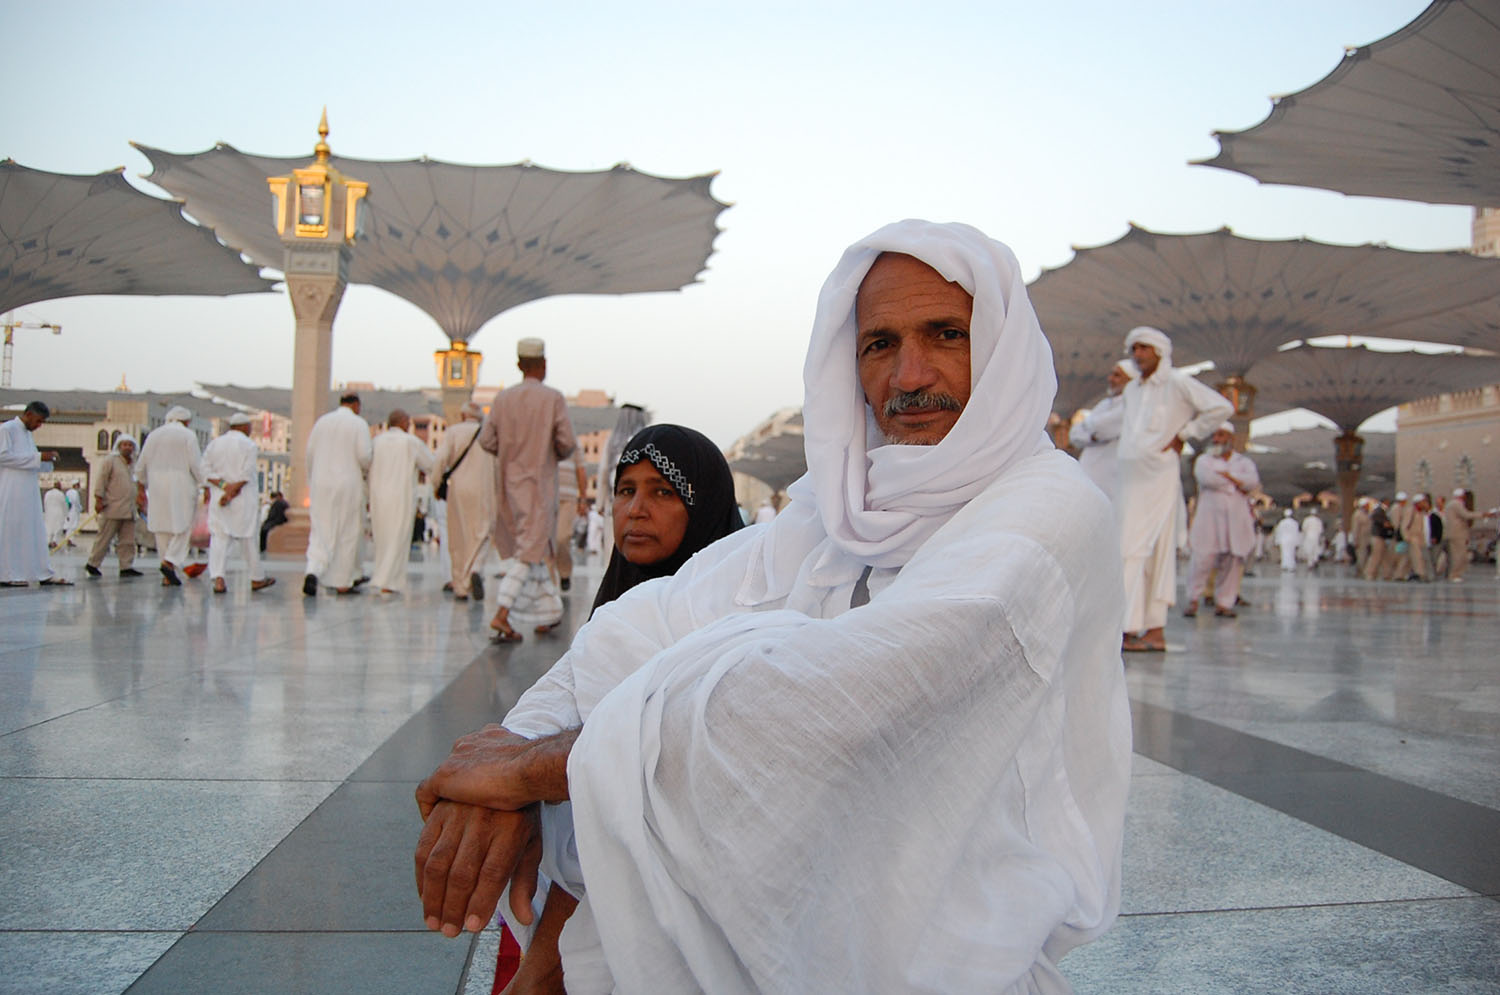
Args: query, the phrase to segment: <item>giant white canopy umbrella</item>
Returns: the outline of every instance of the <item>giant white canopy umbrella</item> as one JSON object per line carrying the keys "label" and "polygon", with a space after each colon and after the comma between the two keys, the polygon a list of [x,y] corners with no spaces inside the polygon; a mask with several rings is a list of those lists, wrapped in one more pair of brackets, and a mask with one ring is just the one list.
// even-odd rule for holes
{"label": "giant white canopy umbrella", "polygon": [[155,198],[130,186],[119,169],[92,175],[62,174],[30,168],[7,159],[0,163],[0,312],[59,298],[90,295],[227,295],[271,291],[274,282],[260,277],[258,269],[216,238],[214,232],[184,219],[181,203]]}
{"label": "giant white canopy umbrella", "polygon": [[1407,26],[1371,44],[1347,50],[1344,58],[1326,77],[1298,93],[1278,98],[1267,120],[1243,132],[1215,132],[1221,151],[1211,159],[1194,162],[1247,174],[1262,182],[1317,187],[1349,194],[1448,204],[1500,207],[1500,5],[1495,0],[1436,0]]}
{"label": "giant white canopy umbrella", "polygon": [[[521,303],[560,294],[614,294],[677,290],[698,280],[719,230],[715,219],[727,206],[709,192],[714,173],[679,180],[652,176],[623,164],[597,172],[563,172],[523,163],[493,166],[471,166],[432,160],[376,161],[333,155],[329,163],[346,175],[369,182],[366,223],[350,262],[349,282],[378,286],[408,300],[429,314],[452,341],[468,341],[488,319]],[[280,270],[284,247],[273,225],[266,179],[305,165],[306,158],[250,155],[223,143],[200,153],[181,155],[136,144],[154,166],[147,178],[186,202],[188,212],[262,265]]]}

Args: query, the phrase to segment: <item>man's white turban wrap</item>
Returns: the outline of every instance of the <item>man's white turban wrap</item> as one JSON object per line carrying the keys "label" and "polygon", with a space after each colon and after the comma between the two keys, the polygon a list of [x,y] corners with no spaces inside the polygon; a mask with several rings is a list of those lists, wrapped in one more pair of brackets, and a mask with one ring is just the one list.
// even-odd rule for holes
{"label": "man's white turban wrap", "polygon": [[1160,357],[1161,365],[1171,366],[1172,346],[1170,338],[1164,333],[1157,329],[1147,326],[1140,326],[1131,330],[1126,336],[1125,347],[1127,351],[1138,342],[1142,342],[1154,348]]}
{"label": "man's white turban wrap", "polygon": [[185,423],[190,422],[193,416],[191,411],[184,406],[175,406],[168,410],[165,416],[165,420],[169,422],[174,421]]}

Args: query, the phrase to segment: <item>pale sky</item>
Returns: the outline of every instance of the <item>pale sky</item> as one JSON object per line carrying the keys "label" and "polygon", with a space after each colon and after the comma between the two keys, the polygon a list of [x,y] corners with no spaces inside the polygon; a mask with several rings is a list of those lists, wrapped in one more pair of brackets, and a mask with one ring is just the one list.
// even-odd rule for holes
{"label": "pale sky", "polygon": [[[1216,153],[1211,131],[1248,129],[1268,114],[1271,94],[1295,92],[1329,73],[1347,46],[1367,44],[1405,25],[1427,6],[1426,0],[1259,0],[1255,3],[934,0],[926,3],[329,3],[299,7],[179,2],[26,4],[2,0],[0,34],[8,40],[7,99],[0,103],[0,153],[33,168],[88,174],[123,165],[136,185],[150,166],[128,140],[187,154],[223,141],[250,153],[311,156],[319,113],[327,104],[335,153],[373,159],[433,158],[481,165],[529,160],[562,170],[602,169],[622,160],[658,176],[720,172],[712,191],[732,204],[701,282],[677,294],[552,298],[495,317],[470,343],[486,355],[483,383],[514,383],[514,341],[537,334],[548,341],[550,383],[567,393],[597,387],[728,443],[777,409],[802,403],[802,362],[817,290],[846,245],[886,222],[906,217],[965,221],[1012,245],[1029,277],[1070,260],[1072,248],[1114,241],[1131,221],[1156,231],[1199,232],[1227,225],[1243,236],[1447,249],[1468,247],[1470,211],[1259,184],[1241,175],[1185,164]],[[226,298],[79,298],[24,307],[21,318],[62,323],[63,335],[17,332],[14,387],[105,389],[189,390],[195,382],[290,385],[293,323],[289,302],[283,294]],[[398,388],[436,385],[432,353],[447,341],[423,311],[381,290],[351,286],[335,322],[334,379]]]}

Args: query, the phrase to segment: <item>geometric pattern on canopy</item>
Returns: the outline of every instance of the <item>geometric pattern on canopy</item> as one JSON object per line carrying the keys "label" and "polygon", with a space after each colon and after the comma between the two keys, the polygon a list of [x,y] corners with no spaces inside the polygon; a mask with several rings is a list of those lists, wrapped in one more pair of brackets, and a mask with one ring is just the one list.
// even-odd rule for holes
{"label": "geometric pattern on canopy", "polygon": [[1443,393],[1463,391],[1500,382],[1500,358],[1457,353],[1439,354],[1378,352],[1359,345],[1347,347],[1303,345],[1277,353],[1256,364],[1246,379],[1260,390],[1256,400],[1263,396],[1290,406],[1305,408],[1331,420],[1343,430],[1352,431],[1371,416],[1396,405]]}
{"label": "geometric pattern on canopy", "polygon": [[1407,26],[1374,43],[1348,51],[1340,64],[1323,79],[1298,93],[1276,99],[1270,115],[1261,123],[1242,132],[1215,132],[1221,151],[1213,158],[1192,163],[1241,172],[1262,182],[1323,188],[1349,194],[1448,204],[1500,206],[1500,4],[1492,0],[1437,0]]}
{"label": "geometric pattern on canopy", "polygon": [[[1500,351],[1500,333],[1484,331],[1490,324],[1500,329],[1500,259],[1480,258],[1465,252],[1417,252],[1374,245],[1340,246],[1303,239],[1261,240],[1239,237],[1228,229],[1185,235],[1154,233],[1133,225],[1118,241],[1093,248],[1077,248],[1070,263],[1044,272],[1027,287],[1031,301],[1058,355],[1080,344],[1086,355],[1097,355],[1100,366],[1094,372],[1101,382],[1114,358],[1091,343],[1112,337],[1122,346],[1126,332],[1137,324],[1157,327],[1171,336],[1175,366],[1211,360],[1220,376],[1244,375],[1253,365],[1289,342],[1339,334],[1382,336],[1397,328],[1405,338]],[[1463,308],[1464,321],[1445,326],[1444,316]]]}
{"label": "geometric pattern on canopy", "polygon": [[[530,165],[470,166],[429,160],[375,161],[333,156],[330,164],[350,178],[369,182],[364,231],[353,247],[348,281],[380,287],[405,299],[429,314],[452,341],[468,341],[491,317],[528,301],[559,294],[614,294],[677,290],[698,280],[719,232],[715,218],[728,206],[711,196],[712,174],[683,179],[656,178],[622,164],[604,171],[569,173]],[[248,155],[222,143],[202,153],[179,155],[136,144],[154,166],[147,178],[186,202],[187,211],[265,267],[281,270],[284,247],[272,224],[267,178],[308,164],[308,158]]]}
{"label": "geometric pattern on canopy", "polygon": [[29,168],[7,159],[0,163],[0,311],[61,298],[88,295],[226,295],[272,291],[275,282],[261,278],[256,267],[216,239],[214,232],[184,219],[181,204],[151,196],[131,187],[118,170],[92,175],[61,174]]}

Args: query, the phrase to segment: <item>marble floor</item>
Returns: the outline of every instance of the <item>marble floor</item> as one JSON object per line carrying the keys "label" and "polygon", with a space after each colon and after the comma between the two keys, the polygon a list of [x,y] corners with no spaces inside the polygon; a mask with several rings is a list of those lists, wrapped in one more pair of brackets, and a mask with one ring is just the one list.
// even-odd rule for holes
{"label": "marble floor", "polygon": [[[408,594],[302,597],[299,562],[271,561],[278,585],[252,596],[242,573],[217,597],[202,578],[172,590],[146,578],[83,580],[80,552],[57,558],[72,589],[0,589],[0,993],[489,992],[495,933],[449,941],[422,928],[410,861],[419,823],[410,790],[458,735],[500,715],[565,647],[565,634],[500,648],[486,640],[487,608],[443,596],[441,563],[413,561]],[[1065,957],[1060,967],[1081,992],[1500,993],[1500,583],[1487,563],[1462,584],[1368,584],[1328,567],[1317,577],[1262,568],[1245,586],[1251,606],[1234,619],[1172,617],[1166,654],[1129,654],[1126,663],[1137,738],[1125,850],[1123,916],[1104,938]],[[569,623],[580,623],[597,570],[583,566]]]}

